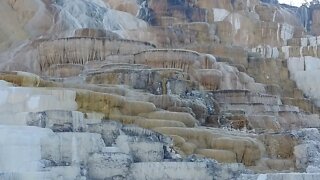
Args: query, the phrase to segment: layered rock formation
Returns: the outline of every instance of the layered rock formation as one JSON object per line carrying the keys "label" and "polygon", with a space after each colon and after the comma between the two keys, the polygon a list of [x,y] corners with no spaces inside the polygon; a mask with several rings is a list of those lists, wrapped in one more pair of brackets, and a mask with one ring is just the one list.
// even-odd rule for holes
{"label": "layered rock formation", "polygon": [[[0,13],[9,14],[10,19],[0,20],[1,59],[0,88],[0,179],[176,179],[320,179],[320,173],[320,142],[319,95],[317,83],[319,37],[312,36],[302,18],[288,7],[278,5],[276,1],[239,0],[227,1],[182,1],[124,0],[120,1],[106,0],[47,1],[43,0],[8,0],[0,3],[6,10]],[[319,18],[314,9],[314,19]]]}

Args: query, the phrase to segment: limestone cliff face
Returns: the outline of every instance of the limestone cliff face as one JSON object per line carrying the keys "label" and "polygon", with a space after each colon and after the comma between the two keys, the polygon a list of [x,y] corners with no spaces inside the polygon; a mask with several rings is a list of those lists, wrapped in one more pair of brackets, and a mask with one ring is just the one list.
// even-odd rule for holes
{"label": "limestone cliff face", "polygon": [[318,49],[320,38],[318,32],[319,12],[317,7],[292,7],[273,1],[245,0],[44,0],[2,0],[0,4],[0,15],[7,18],[0,18],[0,179],[121,179],[226,179],[320,179],[320,132],[320,120],[319,115],[320,97],[318,83],[320,53]]}

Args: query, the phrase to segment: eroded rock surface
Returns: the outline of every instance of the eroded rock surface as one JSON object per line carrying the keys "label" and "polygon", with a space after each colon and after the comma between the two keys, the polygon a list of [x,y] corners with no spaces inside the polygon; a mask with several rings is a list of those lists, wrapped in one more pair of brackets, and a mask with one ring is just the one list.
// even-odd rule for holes
{"label": "eroded rock surface", "polygon": [[[19,0],[0,1],[0,15],[6,18],[0,20],[0,167],[0,179],[194,179],[320,179],[319,102],[318,79],[320,39],[317,32],[319,13],[318,6],[296,8],[280,4],[276,1],[238,0],[229,1],[213,0],[184,1],[126,0],[77,0],[73,1]],[[309,21],[311,11],[313,22]]]}

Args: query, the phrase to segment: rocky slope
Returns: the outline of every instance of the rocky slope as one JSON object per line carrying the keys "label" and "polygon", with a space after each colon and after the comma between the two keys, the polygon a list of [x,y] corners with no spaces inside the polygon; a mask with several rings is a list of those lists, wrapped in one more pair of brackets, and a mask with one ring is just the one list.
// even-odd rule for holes
{"label": "rocky slope", "polygon": [[296,8],[278,4],[274,1],[242,0],[187,0],[120,0],[5,0],[0,2],[0,14],[8,18],[0,18],[0,66],[1,70],[0,77],[0,179],[181,179],[320,179],[319,92],[317,82],[320,38],[317,31],[318,6]]}

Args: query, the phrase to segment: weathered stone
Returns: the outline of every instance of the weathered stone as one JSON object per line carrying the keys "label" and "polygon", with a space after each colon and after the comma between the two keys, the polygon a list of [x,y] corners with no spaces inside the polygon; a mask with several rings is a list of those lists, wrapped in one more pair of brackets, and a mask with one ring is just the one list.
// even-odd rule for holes
{"label": "weathered stone", "polygon": [[275,174],[268,174],[250,175],[243,175],[239,177],[239,180],[248,180],[246,179],[254,180],[263,179],[261,178],[268,180],[270,179],[271,180],[290,179],[294,179],[301,180],[306,179],[311,180],[315,180],[319,178],[320,176],[320,174],[314,173],[315,174],[299,173],[277,173],[279,174],[273,173]]}
{"label": "weathered stone", "polygon": [[85,121],[84,116],[81,112],[73,111],[57,111],[59,110],[54,111],[50,110],[52,111],[47,111],[36,113],[29,113],[26,120],[27,124],[27,125],[34,126],[39,126],[39,127],[52,129],[55,132],[79,132],[84,131],[87,129]]}
{"label": "weathered stone", "polygon": [[235,163],[236,161],[236,154],[233,152],[225,150],[220,150],[204,149],[200,149],[202,150],[197,150],[195,153],[203,155],[206,157],[212,158],[218,161],[218,162],[229,163]]}
{"label": "weathered stone", "polygon": [[[241,0],[224,1],[218,0],[178,0],[168,1],[146,0],[96,0],[52,1],[30,0],[7,0],[0,3],[0,15],[7,18],[0,20],[0,70],[5,70],[0,73],[0,135],[0,179],[191,179],[282,179],[286,178],[315,179],[319,174],[284,174],[290,172],[320,173],[319,160],[319,133],[320,121],[317,107],[320,103],[317,82],[320,65],[318,61],[320,38],[309,34],[316,34],[318,14],[316,6],[298,8],[279,4],[275,1]],[[258,174],[271,172],[275,174]]]}
{"label": "weathered stone", "polygon": [[88,131],[91,133],[96,133],[101,134],[103,140],[107,147],[108,146],[112,146],[115,142],[116,138],[120,135],[121,124],[114,122],[110,121],[112,122],[104,122],[97,124],[98,123],[90,124],[88,126]]}
{"label": "weathered stone", "polygon": [[[260,159],[262,149],[260,149],[260,143],[250,138],[238,138],[226,135],[224,136],[220,134],[215,134],[218,132],[210,132],[210,131],[182,128],[156,128],[155,131],[170,135],[177,135],[185,139],[186,143],[182,144],[182,149],[184,149],[185,153],[187,152],[191,153],[195,150],[197,146],[205,149],[216,149],[227,150],[235,153],[237,158],[237,162],[241,162],[247,165],[254,164],[256,160]],[[188,146],[192,145],[188,141],[198,145],[194,147],[183,147],[184,146],[188,145]]]}
{"label": "weathered stone", "polygon": [[153,163],[134,163],[131,169],[133,178],[138,179],[161,179],[165,178],[172,179],[192,179],[196,178],[205,179],[212,179],[213,177],[212,173],[209,171],[211,171],[208,167],[207,163],[203,162],[155,162]]}
{"label": "weathered stone", "polygon": [[171,120],[178,121],[183,123],[187,126],[189,127],[193,127],[197,124],[197,120],[189,114],[185,113],[174,112],[160,111],[156,111],[158,112],[154,112],[143,115],[144,116],[148,118],[162,119],[167,120]]}
{"label": "weathered stone", "polygon": [[[54,159],[57,158],[55,149],[45,148],[40,148],[47,143],[52,143],[52,146],[57,146],[59,143],[59,138],[52,131],[48,129],[44,129],[36,127],[5,126],[1,125],[0,127],[1,139],[0,143],[1,143],[0,157],[1,157],[0,167],[2,172],[27,172],[25,171],[34,172],[42,170],[40,161],[42,158],[46,158],[46,153]],[[28,134],[28,136],[22,136],[22,134]],[[19,165],[17,168],[17,163]]]}
{"label": "weathered stone", "polygon": [[319,23],[320,9],[318,5],[315,5],[313,9],[312,10],[312,23],[311,30],[313,34],[319,36],[320,34],[319,29],[320,25]]}
{"label": "weathered stone", "polygon": [[[98,60],[104,60],[107,56],[117,54],[131,54],[140,52],[146,49],[149,49],[154,47],[153,45],[145,42],[132,41],[128,40],[111,40],[102,38],[98,39],[81,37],[76,37],[70,38],[59,39],[52,41],[46,41],[42,42],[39,46],[39,66],[41,70],[45,70],[49,67],[54,64],[63,64],[67,63],[76,64],[83,64],[89,61]],[[67,49],[74,52],[72,55],[70,53],[62,54],[58,52],[67,52],[62,49]],[[100,52],[98,53],[92,53],[94,52]]]}
{"label": "weathered stone", "polygon": [[[91,154],[101,152],[103,147],[105,146],[100,134],[90,133],[71,133],[67,132],[65,133],[61,133],[57,134],[58,138],[59,138],[60,142],[58,145],[59,152],[55,152],[59,154],[56,154],[59,158],[57,162],[55,163],[59,164],[61,163],[72,164],[87,164],[88,162],[89,157]],[[45,155],[46,159],[50,159],[49,157],[53,155],[49,153]],[[57,159],[53,159],[54,162]]]}
{"label": "weathered stone", "polygon": [[252,116],[249,116],[248,120],[249,122],[250,127],[254,129],[258,132],[259,131],[260,131],[279,132],[281,129],[281,127],[276,117],[274,116],[269,116],[256,115]]}
{"label": "weathered stone", "polygon": [[75,35],[73,36],[78,37],[94,37],[98,38],[105,37],[111,39],[120,39],[120,36],[112,32],[104,30],[105,29],[96,29],[85,28],[81,29],[77,29],[75,32]]}
{"label": "weathered stone", "polygon": [[132,162],[132,159],[126,154],[118,152],[106,152],[102,153],[97,153],[93,154],[89,157],[88,168],[88,176],[94,179],[121,178],[126,178],[129,173],[129,169]]}
{"label": "weathered stone", "polygon": [[298,143],[296,138],[293,137],[288,134],[264,134],[266,135],[261,135],[257,138],[260,139],[266,146],[266,151],[269,157],[276,159],[276,158],[287,159],[292,158],[293,156],[293,150],[295,146]]}

